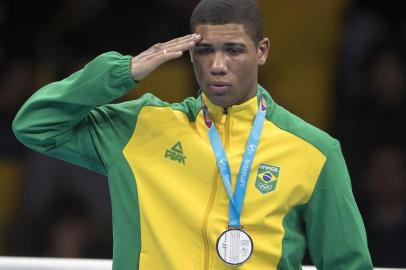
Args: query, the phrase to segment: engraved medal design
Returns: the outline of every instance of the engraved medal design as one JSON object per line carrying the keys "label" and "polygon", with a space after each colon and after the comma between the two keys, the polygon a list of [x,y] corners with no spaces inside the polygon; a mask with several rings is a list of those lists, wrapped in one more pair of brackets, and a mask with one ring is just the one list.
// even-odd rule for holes
{"label": "engraved medal design", "polygon": [[235,266],[242,264],[248,260],[251,256],[253,251],[253,243],[251,237],[244,231],[240,229],[229,229],[221,234],[216,244],[218,256],[226,263]]}

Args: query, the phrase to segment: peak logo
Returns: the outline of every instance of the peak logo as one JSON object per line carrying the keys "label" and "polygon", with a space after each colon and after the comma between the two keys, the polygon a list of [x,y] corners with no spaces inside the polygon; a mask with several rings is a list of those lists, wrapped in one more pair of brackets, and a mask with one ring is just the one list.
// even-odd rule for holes
{"label": "peak logo", "polygon": [[182,164],[186,164],[185,163],[186,156],[184,155],[182,145],[180,141],[179,141],[169,149],[166,150],[164,157],[174,161],[176,161]]}

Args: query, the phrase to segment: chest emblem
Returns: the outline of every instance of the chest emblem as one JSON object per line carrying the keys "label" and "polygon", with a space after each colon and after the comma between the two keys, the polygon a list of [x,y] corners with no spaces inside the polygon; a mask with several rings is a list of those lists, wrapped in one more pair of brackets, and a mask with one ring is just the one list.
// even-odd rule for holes
{"label": "chest emblem", "polygon": [[256,178],[255,185],[258,190],[263,194],[266,194],[275,190],[277,184],[280,171],[280,168],[278,167],[264,164],[260,164],[258,168]]}
{"label": "chest emblem", "polygon": [[164,157],[167,158],[172,159],[170,160],[176,161],[182,164],[186,164],[185,163],[186,156],[184,155],[182,145],[180,141],[179,141],[169,149],[166,150]]}

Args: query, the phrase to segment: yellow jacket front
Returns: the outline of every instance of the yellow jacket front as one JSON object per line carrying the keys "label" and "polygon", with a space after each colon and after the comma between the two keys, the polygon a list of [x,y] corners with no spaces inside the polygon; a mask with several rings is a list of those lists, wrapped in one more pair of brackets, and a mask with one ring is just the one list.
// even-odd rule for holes
{"label": "yellow jacket front", "polygon": [[[228,197],[220,177],[202,113],[201,99],[191,97],[181,103],[167,104],[148,93],[139,99],[117,104],[105,105],[137,86],[130,74],[130,57],[111,51],[98,57],[64,80],[46,85],[38,91],[23,105],[13,122],[13,130],[20,141],[36,151],[91,169],[108,176],[112,207],[114,248],[113,253],[113,269],[166,270],[223,270],[227,269],[256,270],[274,269],[299,270],[306,247],[317,269],[372,269],[363,223],[352,194],[350,180],[338,141],[290,113],[275,103],[265,89],[258,85],[258,95],[264,95],[267,103],[266,121],[250,173],[241,219],[244,228],[254,240],[253,256],[244,264],[237,267],[227,266],[217,255],[215,246],[218,237],[228,226]],[[258,107],[258,98],[230,107],[226,113],[203,96],[223,143],[229,161],[234,184],[245,147]],[[271,174],[271,178],[262,176],[267,172]]]}

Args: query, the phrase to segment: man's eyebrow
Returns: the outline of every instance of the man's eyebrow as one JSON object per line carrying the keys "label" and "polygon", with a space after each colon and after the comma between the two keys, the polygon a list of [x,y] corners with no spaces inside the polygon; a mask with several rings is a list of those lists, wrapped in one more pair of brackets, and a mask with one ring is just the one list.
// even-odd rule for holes
{"label": "man's eyebrow", "polygon": [[[224,47],[237,47],[246,48],[246,45],[244,43],[234,42],[228,42],[224,44]],[[197,44],[196,43],[195,47],[200,48],[212,48],[213,46],[214,45],[207,43],[203,43],[201,42]]]}
{"label": "man's eyebrow", "polygon": [[194,46],[196,47],[202,48],[213,47],[212,45],[208,43],[203,43],[201,42],[197,44]]}
{"label": "man's eyebrow", "polygon": [[227,42],[229,43],[225,43],[224,46],[229,47],[238,46],[244,48],[246,48],[246,45],[242,43],[234,42]]}

